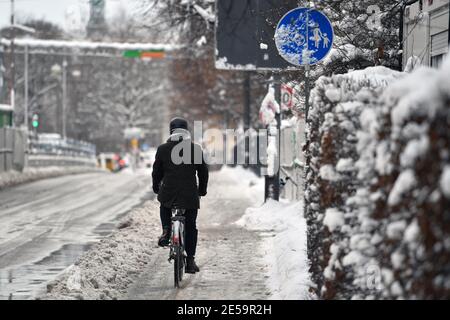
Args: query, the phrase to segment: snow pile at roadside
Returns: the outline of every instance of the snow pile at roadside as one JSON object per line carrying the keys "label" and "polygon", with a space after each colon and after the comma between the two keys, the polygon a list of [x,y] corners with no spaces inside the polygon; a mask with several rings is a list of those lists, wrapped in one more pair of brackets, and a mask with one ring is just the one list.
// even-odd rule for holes
{"label": "snow pile at roadside", "polygon": [[247,195],[255,206],[260,205],[264,202],[264,177],[259,177],[252,171],[241,166],[233,167],[223,166],[220,172],[221,173],[234,180],[236,183],[235,187],[229,192],[235,192],[241,195]]}
{"label": "snow pile at roadside", "polygon": [[119,229],[93,246],[90,250],[81,256],[74,265],[70,266],[56,281],[47,285],[48,293],[40,299],[47,299],[76,299],[96,300],[101,299],[107,300],[114,299],[120,299],[125,293],[134,276],[139,274],[149,262],[156,247],[154,235],[160,231],[159,214],[159,205],[153,201],[148,201],[143,207],[133,210],[119,225]]}
{"label": "snow pile at roadside", "polygon": [[300,300],[314,298],[308,292],[310,287],[306,247],[306,222],[302,214],[304,205],[300,202],[296,203],[285,203],[273,201],[269,201],[260,208],[248,208],[245,215],[235,223],[250,230],[255,230],[260,232],[264,239],[261,250],[262,250],[269,269],[268,285],[272,293],[271,299],[279,299]]}
{"label": "snow pile at roadside", "polygon": [[11,171],[0,173],[0,190],[4,188],[13,186],[38,180],[66,175],[84,173],[97,171],[101,172],[103,170],[86,166],[57,167],[56,167],[32,167],[26,168],[23,172]]}

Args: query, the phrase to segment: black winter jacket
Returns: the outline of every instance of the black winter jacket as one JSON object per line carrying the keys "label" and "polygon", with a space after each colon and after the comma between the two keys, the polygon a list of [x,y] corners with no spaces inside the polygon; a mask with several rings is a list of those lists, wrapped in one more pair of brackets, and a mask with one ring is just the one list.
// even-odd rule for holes
{"label": "black winter jacket", "polygon": [[[176,142],[173,138],[158,147],[153,168],[152,176],[153,180],[153,190],[158,196],[158,200],[164,207],[171,208],[175,202],[180,208],[187,209],[198,209],[200,206],[199,196],[205,196],[207,193],[208,175],[208,168],[206,164],[201,146],[192,142],[189,138],[187,139],[180,136]],[[176,147],[174,154],[183,157],[183,161],[178,162],[180,158],[174,162],[172,160],[172,150]],[[196,175],[198,175],[198,186],[197,179]],[[189,156],[189,147],[191,151]],[[183,153],[187,150],[187,154]]]}

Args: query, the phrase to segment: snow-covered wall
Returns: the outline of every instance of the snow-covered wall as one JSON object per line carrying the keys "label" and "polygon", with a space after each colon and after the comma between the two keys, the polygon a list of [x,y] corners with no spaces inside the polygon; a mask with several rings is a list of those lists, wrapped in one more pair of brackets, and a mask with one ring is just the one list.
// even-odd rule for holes
{"label": "snow-covered wall", "polygon": [[311,96],[312,102],[308,129],[310,160],[305,198],[308,227],[308,254],[311,261],[311,274],[318,296],[326,299],[347,298],[441,298],[450,296],[450,238],[449,234],[450,182],[449,126],[450,118],[450,60],[441,70],[421,69],[408,76],[380,67],[319,79]]}

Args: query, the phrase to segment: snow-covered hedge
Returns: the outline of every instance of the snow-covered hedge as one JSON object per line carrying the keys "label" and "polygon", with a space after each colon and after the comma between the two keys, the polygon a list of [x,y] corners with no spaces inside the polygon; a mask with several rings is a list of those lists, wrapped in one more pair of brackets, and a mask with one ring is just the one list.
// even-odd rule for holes
{"label": "snow-covered hedge", "polygon": [[427,298],[450,297],[450,214],[450,153],[450,135],[449,131],[450,113],[450,60],[446,65],[440,70],[421,69],[411,75],[405,75],[380,67],[319,79],[313,92],[308,131],[309,141],[308,150],[311,154],[305,198],[308,227],[308,254],[311,261],[311,276],[320,298]]}

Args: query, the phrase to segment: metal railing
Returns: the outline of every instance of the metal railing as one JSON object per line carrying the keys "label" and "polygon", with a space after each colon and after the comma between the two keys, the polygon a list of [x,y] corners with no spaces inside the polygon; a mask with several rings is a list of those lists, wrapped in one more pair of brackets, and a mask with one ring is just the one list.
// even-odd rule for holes
{"label": "metal railing", "polygon": [[71,166],[83,166],[96,167],[96,145],[87,142],[70,139],[64,139],[58,134],[35,134],[31,133],[27,136],[26,131],[16,128],[0,128],[0,173],[13,170],[22,172],[25,167]]}
{"label": "metal railing", "polygon": [[29,136],[29,145],[28,166],[33,167],[64,166],[81,166],[96,167],[96,146],[90,143],[82,141],[67,138],[65,139],[58,134],[43,134],[33,135],[33,134]]}
{"label": "metal railing", "polygon": [[96,145],[82,141],[67,138],[65,139],[58,134],[40,134],[29,137],[29,154],[34,155],[61,156],[68,157],[95,158],[96,154]]}

